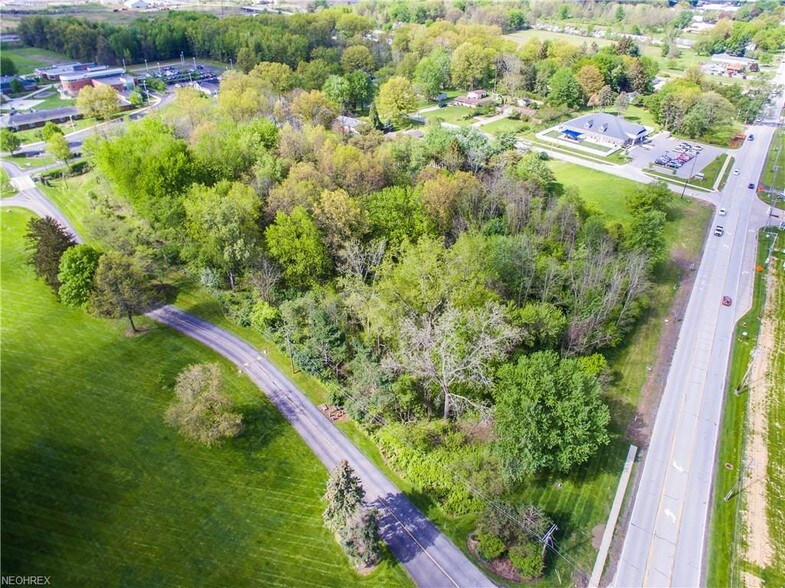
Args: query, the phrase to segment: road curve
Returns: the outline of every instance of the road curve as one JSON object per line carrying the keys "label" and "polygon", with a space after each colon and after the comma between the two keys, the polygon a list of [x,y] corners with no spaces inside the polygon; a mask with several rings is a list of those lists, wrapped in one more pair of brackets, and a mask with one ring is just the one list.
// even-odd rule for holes
{"label": "road curve", "polygon": [[328,469],[333,468],[340,459],[347,459],[363,482],[367,500],[381,511],[380,532],[391,551],[406,568],[419,587],[477,587],[493,585],[404,495],[316,408],[294,384],[257,350],[239,338],[212,324],[171,306],[166,306],[147,313],[155,320],[181,332],[209,347],[235,364],[264,392]]}
{"label": "road curve", "polygon": [[[380,511],[380,534],[392,553],[404,566],[417,585],[423,588],[477,588],[494,586],[467,557],[416,508],[379,469],[370,462],[307,398],[295,385],[257,350],[239,338],[211,324],[172,306],[165,306],[147,313],[150,317],[204,344],[237,365],[269,398],[328,469],[332,468],[342,459],[348,460],[363,482],[368,502]],[[38,214],[47,214],[56,218],[81,242],[81,238],[67,219],[35,186],[13,197],[0,200],[0,207],[16,206],[26,208]]]}

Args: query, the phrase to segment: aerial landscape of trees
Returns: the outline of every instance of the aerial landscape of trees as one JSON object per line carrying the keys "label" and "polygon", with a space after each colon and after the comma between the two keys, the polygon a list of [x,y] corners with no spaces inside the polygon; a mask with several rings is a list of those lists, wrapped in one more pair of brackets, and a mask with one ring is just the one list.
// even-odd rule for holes
{"label": "aerial landscape of trees", "polygon": [[[542,124],[596,108],[647,113],[663,130],[699,139],[757,115],[770,89],[765,83],[718,83],[694,68],[677,77],[666,63],[686,22],[658,4],[647,14],[634,2],[606,14],[600,4],[443,2],[380,2],[290,15],[225,16],[176,11],[134,20],[127,26],[70,17],[25,16],[18,26],[24,43],[103,63],[179,58],[184,54],[233,64],[222,76],[217,100],[191,87],[177,87],[171,104],[83,142],[83,153],[96,179],[85,224],[88,245],[80,245],[51,217],[29,222],[30,264],[64,305],[130,323],[129,335],[139,334],[135,318],[183,290],[209,293],[232,322],[289,354],[293,368],[317,379],[327,391],[327,401],[360,425],[388,464],[450,517],[472,516],[469,547],[484,561],[507,561],[520,581],[542,578],[549,560],[542,539],[558,517],[525,493],[549,476],[576,477],[620,435],[610,391],[617,374],[608,359],[621,354],[653,311],[670,252],[665,229],[675,215],[672,190],[661,181],[626,192],[615,220],[582,197],[582,188],[558,182],[548,153],[519,145],[516,133],[536,128],[529,114],[517,114],[515,130],[490,133],[469,124],[442,124],[443,94],[483,88],[507,105],[526,104]],[[177,375],[165,421],[193,442],[208,445],[244,434],[241,414],[222,392],[223,380],[217,364],[190,365]],[[323,520],[356,568],[372,567],[380,561],[377,513],[365,506],[362,484],[345,460],[329,474]],[[629,35],[598,44],[534,38],[519,43],[501,35],[542,20],[599,19],[672,36],[661,61]],[[785,38],[772,30],[776,9],[765,5],[760,20],[723,16],[711,34],[696,41],[696,52],[744,54],[750,42],[779,49]],[[101,87],[80,92],[76,105],[85,116],[109,119],[118,101]],[[72,153],[59,126],[42,129],[47,152],[62,163],[63,182]],[[15,134],[3,132],[1,149],[16,151]],[[436,112],[433,118],[411,116],[424,105]]]}

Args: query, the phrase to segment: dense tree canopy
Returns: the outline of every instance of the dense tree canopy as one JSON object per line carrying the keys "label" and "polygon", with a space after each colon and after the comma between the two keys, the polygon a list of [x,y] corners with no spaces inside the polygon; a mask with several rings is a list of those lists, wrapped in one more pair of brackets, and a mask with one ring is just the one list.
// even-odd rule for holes
{"label": "dense tree canopy", "polygon": [[607,429],[611,415],[601,396],[601,391],[596,376],[587,374],[579,361],[574,359],[562,359],[554,352],[539,352],[519,359],[517,363],[505,366],[499,372],[499,383],[495,389],[496,400],[495,429],[499,437],[497,446],[506,475],[513,479],[520,479],[529,474],[544,470],[565,472],[589,459],[599,447],[608,443],[610,439]]}

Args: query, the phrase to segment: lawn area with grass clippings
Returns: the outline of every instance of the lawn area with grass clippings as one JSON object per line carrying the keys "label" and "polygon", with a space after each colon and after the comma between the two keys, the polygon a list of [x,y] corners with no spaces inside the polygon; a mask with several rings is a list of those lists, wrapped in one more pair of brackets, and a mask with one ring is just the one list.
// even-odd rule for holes
{"label": "lawn area with grass clippings", "polygon": [[[62,307],[24,261],[22,236],[31,213],[18,209],[2,210],[2,497],[2,573],[16,575],[34,573],[50,576],[56,585],[192,586],[201,585],[394,586],[411,585],[403,569],[388,556],[371,576],[363,577],[354,572],[320,517],[326,470],[262,393],[215,353],[178,333],[142,320],[151,330],[140,337],[125,337],[126,322],[95,319],[81,310]],[[227,393],[237,402],[247,424],[242,436],[210,449],[187,441],[164,423],[163,415],[172,398],[171,386],[177,373],[188,364],[210,361],[222,365]]]}

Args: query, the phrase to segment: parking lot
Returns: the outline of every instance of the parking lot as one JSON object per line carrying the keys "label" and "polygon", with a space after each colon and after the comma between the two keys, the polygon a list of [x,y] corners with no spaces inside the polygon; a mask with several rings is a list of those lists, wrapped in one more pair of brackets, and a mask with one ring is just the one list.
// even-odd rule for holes
{"label": "parking lot", "polygon": [[[631,164],[642,169],[648,169],[682,178],[686,178],[698,173],[726,150],[718,147],[697,143],[693,141],[670,137],[664,132],[651,137],[651,142],[634,148],[628,153],[632,159]],[[663,161],[667,159],[678,161],[679,157],[684,161],[680,167],[672,166],[665,166],[654,163],[658,160]],[[679,146],[684,143],[688,143],[693,149],[684,149]]]}

